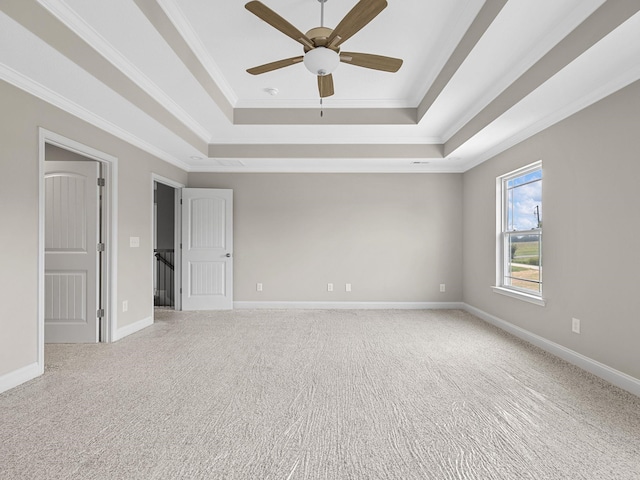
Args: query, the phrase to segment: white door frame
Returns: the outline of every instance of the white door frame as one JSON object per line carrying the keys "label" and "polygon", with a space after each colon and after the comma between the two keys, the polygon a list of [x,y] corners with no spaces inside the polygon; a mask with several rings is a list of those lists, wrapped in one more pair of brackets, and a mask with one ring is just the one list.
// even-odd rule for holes
{"label": "white door frame", "polygon": [[[181,194],[181,190],[185,185],[152,172],[151,177],[151,218],[154,219],[154,182],[160,183],[175,189],[174,202],[174,302],[174,307],[177,312],[182,309],[180,292],[181,288],[181,254],[180,250],[181,238],[181,208],[180,204]],[[152,229],[150,238],[154,238],[156,226],[155,219],[152,223]],[[150,254],[152,278],[154,270],[154,257]],[[153,281],[151,287],[151,298],[153,298]]]}
{"label": "white door frame", "polygon": [[39,201],[38,228],[39,232],[38,245],[38,323],[37,327],[38,343],[38,353],[37,362],[41,373],[44,373],[44,302],[45,296],[44,285],[45,258],[44,254],[45,238],[45,186],[44,179],[45,145],[50,144],[102,163],[106,187],[103,193],[103,236],[106,246],[103,267],[103,305],[105,309],[102,337],[107,342],[115,341],[115,336],[117,329],[117,309],[116,304],[117,282],[117,198],[118,158],[53,132],[40,127],[38,131],[39,137]]}

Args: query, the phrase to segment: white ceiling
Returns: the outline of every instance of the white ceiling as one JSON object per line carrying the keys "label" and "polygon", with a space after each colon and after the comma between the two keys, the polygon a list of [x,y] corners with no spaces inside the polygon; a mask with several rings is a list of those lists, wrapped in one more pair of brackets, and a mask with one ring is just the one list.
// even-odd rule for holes
{"label": "white ceiling", "polygon": [[[343,44],[342,50],[400,57],[405,64],[394,74],[341,64],[333,75],[336,94],[324,100],[324,115],[321,119],[316,79],[300,64],[257,76],[248,75],[246,68],[302,54],[302,47],[243,8],[245,0],[109,0],[23,0],[0,3],[0,78],[1,78],[188,171],[351,171],[392,172],[463,171],[640,78],[640,3],[608,0],[393,0],[372,22]],[[263,0],[265,4],[304,32],[321,24],[319,0]],[[357,0],[328,0],[325,6],[325,26],[335,27]],[[266,88],[278,88],[277,96],[268,95]]]}

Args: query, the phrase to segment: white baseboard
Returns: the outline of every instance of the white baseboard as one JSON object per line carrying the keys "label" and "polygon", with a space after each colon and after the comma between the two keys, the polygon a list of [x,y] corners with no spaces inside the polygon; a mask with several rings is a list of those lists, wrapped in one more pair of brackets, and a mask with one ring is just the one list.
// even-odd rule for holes
{"label": "white baseboard", "polygon": [[472,306],[467,304],[463,304],[463,309],[485,321],[526,341],[570,363],[607,381],[612,384],[629,392],[640,397],[640,380],[617,370],[565,347],[526,330]]}
{"label": "white baseboard", "polygon": [[11,372],[0,376],[0,394],[23,383],[42,375],[44,371],[42,366],[37,363],[34,363]]}
{"label": "white baseboard", "polygon": [[234,309],[374,309],[378,310],[391,309],[420,310],[418,309],[464,309],[464,304],[461,302],[313,302],[305,301],[301,302],[289,301],[265,301],[261,302],[249,301],[239,301],[233,303]]}
{"label": "white baseboard", "polygon": [[117,329],[113,341],[117,341],[123,338],[139,331],[154,324],[153,317],[151,316],[128,325]]}

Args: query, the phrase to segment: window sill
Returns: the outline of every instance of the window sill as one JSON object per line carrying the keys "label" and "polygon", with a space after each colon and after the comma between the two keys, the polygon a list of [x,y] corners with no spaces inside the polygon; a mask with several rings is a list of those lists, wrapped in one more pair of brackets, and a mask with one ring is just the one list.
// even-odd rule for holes
{"label": "window sill", "polygon": [[514,298],[541,306],[545,306],[547,301],[543,298],[538,296],[528,294],[510,289],[503,287],[493,286],[492,288],[495,294],[496,293]]}

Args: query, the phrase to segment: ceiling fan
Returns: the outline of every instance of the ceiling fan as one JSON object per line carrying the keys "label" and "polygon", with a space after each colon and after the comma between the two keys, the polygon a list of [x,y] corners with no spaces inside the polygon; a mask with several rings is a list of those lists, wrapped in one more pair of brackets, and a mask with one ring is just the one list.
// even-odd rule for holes
{"label": "ceiling fan", "polygon": [[389,57],[362,53],[340,52],[340,46],[377,16],[388,4],[386,0],[360,0],[333,30],[324,26],[324,3],[328,0],[318,0],[321,4],[321,26],[313,28],[304,34],[275,12],[259,1],[251,1],[245,5],[245,8],[267,23],[299,43],[304,47],[304,55],[281,60],[248,69],[248,73],[257,75],[303,62],[309,71],[317,76],[320,98],[328,97],[334,94],[334,89],[332,73],[340,62],[371,69],[397,73],[404,60]]}

